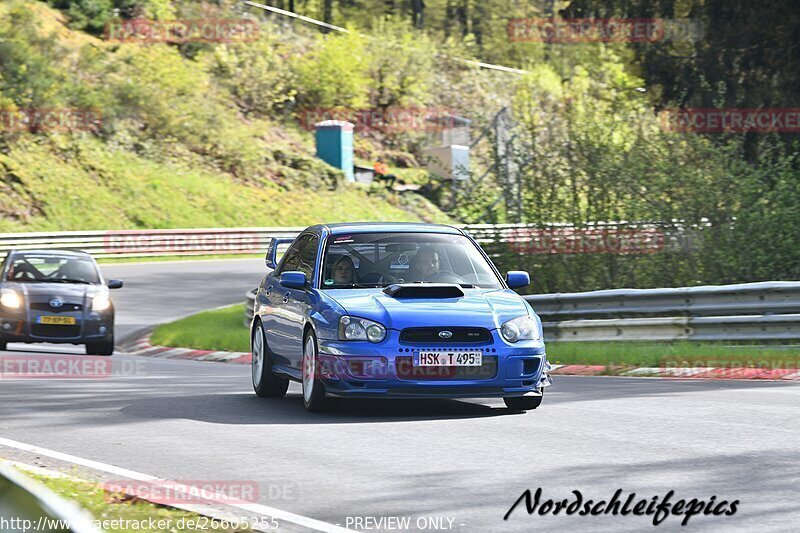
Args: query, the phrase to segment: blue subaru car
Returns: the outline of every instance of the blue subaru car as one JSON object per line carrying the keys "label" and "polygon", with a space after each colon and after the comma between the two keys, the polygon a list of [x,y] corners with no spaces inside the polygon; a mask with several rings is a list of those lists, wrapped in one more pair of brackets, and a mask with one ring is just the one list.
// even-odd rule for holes
{"label": "blue subaru car", "polygon": [[[540,320],[525,300],[512,290],[530,284],[527,272],[514,271],[502,276],[479,245],[460,229],[442,225],[398,223],[353,223],[310,226],[294,239],[273,239],[265,261],[270,270],[257,289],[251,326],[252,382],[258,397],[284,397],[290,381],[302,382],[304,406],[312,412],[333,409],[340,398],[444,398],[501,397],[512,410],[536,409],[541,403],[544,389],[550,382]],[[277,247],[292,242],[278,263]]]}

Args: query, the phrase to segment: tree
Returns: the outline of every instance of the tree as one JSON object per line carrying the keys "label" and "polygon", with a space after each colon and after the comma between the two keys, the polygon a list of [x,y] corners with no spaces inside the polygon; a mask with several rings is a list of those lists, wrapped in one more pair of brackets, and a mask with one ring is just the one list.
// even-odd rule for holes
{"label": "tree", "polygon": [[323,9],[323,21],[329,24],[333,23],[332,22],[333,16],[333,0],[324,0]]}

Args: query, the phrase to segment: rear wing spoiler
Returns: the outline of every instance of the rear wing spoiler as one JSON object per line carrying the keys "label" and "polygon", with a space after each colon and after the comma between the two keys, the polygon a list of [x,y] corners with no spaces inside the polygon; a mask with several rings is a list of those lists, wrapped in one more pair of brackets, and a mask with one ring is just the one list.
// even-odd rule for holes
{"label": "rear wing spoiler", "polygon": [[276,237],[277,238],[272,238],[268,247],[265,259],[265,263],[267,267],[274,270],[277,266],[277,255],[279,246],[286,244],[290,244],[296,239],[293,237],[286,238]]}

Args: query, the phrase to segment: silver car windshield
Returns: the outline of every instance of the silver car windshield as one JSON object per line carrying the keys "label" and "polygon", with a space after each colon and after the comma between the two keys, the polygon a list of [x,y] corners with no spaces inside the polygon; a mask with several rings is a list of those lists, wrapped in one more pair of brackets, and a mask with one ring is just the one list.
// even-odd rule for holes
{"label": "silver car windshield", "polygon": [[329,289],[382,287],[394,283],[454,283],[463,287],[502,288],[501,281],[484,256],[471,240],[462,235],[431,233],[365,233],[348,235],[334,235],[329,238],[324,257],[321,288]]}
{"label": "silver car windshield", "polygon": [[101,279],[95,263],[89,257],[39,253],[21,253],[13,256],[10,260],[6,275],[6,281],[29,283],[66,283],[99,284]]}

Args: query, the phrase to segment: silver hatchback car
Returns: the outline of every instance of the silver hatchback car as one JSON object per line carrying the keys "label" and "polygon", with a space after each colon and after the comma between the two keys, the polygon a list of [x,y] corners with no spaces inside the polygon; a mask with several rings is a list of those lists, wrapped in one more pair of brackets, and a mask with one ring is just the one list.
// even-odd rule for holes
{"label": "silver hatchback car", "polygon": [[0,266],[0,350],[5,350],[8,342],[85,344],[87,355],[112,355],[114,348],[114,308],[108,290],[122,287],[122,280],[110,280],[106,284],[96,263],[90,254],[78,251],[58,250],[11,250]]}

